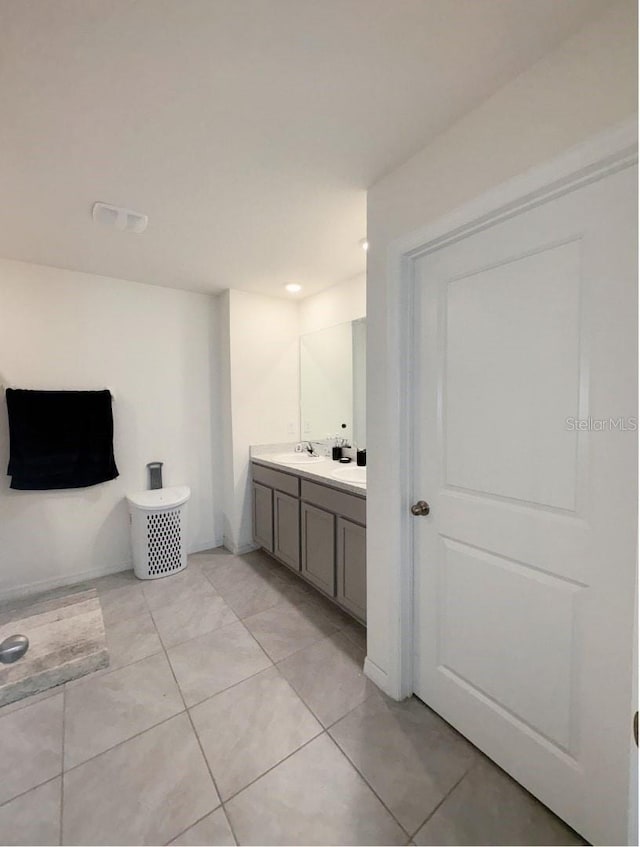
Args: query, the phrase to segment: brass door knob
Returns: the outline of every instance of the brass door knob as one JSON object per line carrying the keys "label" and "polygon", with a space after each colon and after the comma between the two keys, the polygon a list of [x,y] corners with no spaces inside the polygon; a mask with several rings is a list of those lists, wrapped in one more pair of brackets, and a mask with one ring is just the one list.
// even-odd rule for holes
{"label": "brass door knob", "polygon": [[412,515],[417,516],[427,516],[430,512],[430,506],[426,501],[420,500],[411,506],[411,511]]}

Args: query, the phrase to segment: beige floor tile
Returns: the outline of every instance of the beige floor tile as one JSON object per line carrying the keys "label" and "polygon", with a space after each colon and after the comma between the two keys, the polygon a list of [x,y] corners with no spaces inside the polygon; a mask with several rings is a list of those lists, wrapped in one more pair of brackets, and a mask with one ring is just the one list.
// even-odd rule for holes
{"label": "beige floor tile", "polygon": [[110,663],[107,672],[127,665],[162,651],[162,645],[153,621],[149,612],[145,611],[136,617],[115,621],[106,627],[107,644]]}
{"label": "beige floor tile", "polygon": [[279,670],[323,724],[329,726],[361,703],[376,689],[362,672],[364,653],[348,638],[340,632],[288,657],[278,665]]}
{"label": "beige floor tile", "polygon": [[115,589],[125,587],[129,587],[133,585],[139,585],[139,581],[136,577],[133,569],[127,569],[92,580],[87,583],[88,587],[95,588],[99,594],[103,594]]}
{"label": "beige floor tile", "polygon": [[283,599],[283,593],[280,587],[273,580],[257,579],[248,579],[236,587],[220,591],[225,600],[240,619],[252,616],[275,606]]}
{"label": "beige floor tile", "polygon": [[263,558],[258,559],[250,557],[251,553],[240,556],[232,556],[224,561],[221,565],[209,571],[208,578],[218,591],[228,590],[237,586],[252,578],[273,579],[278,573],[277,565],[274,560],[267,561]]}
{"label": "beige floor tile", "polygon": [[67,689],[65,708],[65,771],[183,710],[183,703],[164,652],[104,675],[77,684]]}
{"label": "beige floor tile", "polygon": [[62,761],[63,694],[59,693],[54,696],[3,716],[0,720],[0,803],[7,801],[62,773]]}
{"label": "beige floor tile", "polygon": [[347,627],[353,622],[353,618],[348,614],[342,610],[334,603],[319,592],[313,590],[308,602],[316,606],[318,610],[322,611],[326,618],[334,624],[336,628],[341,630]]}
{"label": "beige floor tile", "polygon": [[197,593],[193,592],[170,604],[161,606],[153,611],[153,618],[165,647],[170,647],[237,621],[237,616],[208,582]]}
{"label": "beige floor tile", "polygon": [[[112,661],[110,668],[0,709],[0,844],[58,844],[60,821],[63,717],[66,724],[63,829],[68,844],[125,844],[234,845],[232,823],[241,844],[582,844],[579,837],[416,699],[397,704],[380,694],[362,673],[367,630],[283,566],[259,550],[239,557],[218,548],[190,556],[188,569],[165,579],[143,582],[127,571],[51,592],[55,596],[92,587],[99,593]],[[223,795],[230,819],[221,807],[200,744]],[[196,738],[174,679],[175,671],[200,740]],[[168,664],[156,625],[168,649]]]}
{"label": "beige floor tile", "polygon": [[195,706],[191,712],[195,727],[223,800],[234,794],[322,731],[322,727],[275,668],[271,668]]}
{"label": "beige floor tile", "polygon": [[227,803],[226,810],[240,844],[289,845],[344,845],[405,844],[408,838],[352,766],[324,733],[274,768]]}
{"label": "beige floor tile", "polygon": [[208,558],[229,556],[234,555],[232,552],[223,546],[219,546],[206,549],[195,553],[191,553],[188,557],[189,561],[197,561],[202,558],[206,559]]}
{"label": "beige floor tile", "polygon": [[77,678],[66,683],[63,688],[67,691],[79,684],[81,684],[89,680],[96,679],[112,671],[111,665]]}
{"label": "beige floor tile", "polygon": [[341,609],[333,602],[303,580],[293,574],[287,579],[288,570],[282,567],[283,574],[278,574],[277,581],[283,584],[283,602],[295,605],[312,605],[319,612],[338,630],[342,630],[352,622],[353,618]]}
{"label": "beige floor tile", "polygon": [[112,589],[99,594],[105,627],[107,627],[115,622],[139,617],[148,611],[142,590],[142,585],[138,580],[128,585]]}
{"label": "beige floor tile", "polygon": [[198,567],[193,569],[188,567],[183,571],[160,578],[142,581],[142,591],[149,608],[152,612],[171,603],[176,603],[185,598],[201,593],[206,593],[210,588],[209,582]]}
{"label": "beige floor tile", "polygon": [[362,650],[366,653],[367,643],[367,632],[366,627],[359,623],[355,620],[351,620],[341,631]]}
{"label": "beige floor tile", "polygon": [[308,603],[297,605],[280,603],[275,606],[256,615],[245,619],[244,624],[260,644],[273,661],[277,662],[298,651],[337,631],[337,627],[315,605]]}
{"label": "beige floor tile", "polygon": [[477,759],[475,749],[438,716],[415,698],[397,703],[375,692],[362,704],[348,714],[330,729],[330,734],[400,823],[410,833],[415,832]]}
{"label": "beige floor tile", "polygon": [[280,573],[285,567],[271,556],[261,549],[257,549],[241,555],[242,560],[253,567],[261,567],[276,574]]}
{"label": "beige floor tile", "polygon": [[235,623],[210,633],[190,640],[168,650],[168,655],[182,693],[188,706],[193,705],[237,683],[270,666],[271,661],[241,623]]}
{"label": "beige floor tile", "polygon": [[342,610],[330,599],[300,576],[296,574],[286,567],[272,560],[276,566],[276,570],[270,574],[270,578],[278,583],[281,588],[283,602],[295,605],[306,604],[312,604],[325,615],[331,623],[335,625],[336,629],[343,629],[355,622],[352,616]]}
{"label": "beige floor tile", "polygon": [[413,838],[416,845],[580,845],[585,843],[581,838],[500,769],[483,757],[451,793],[433,815]]}
{"label": "beige floor tile", "polygon": [[0,719],[4,716],[51,697],[64,692],[64,684],[50,688],[45,691],[37,693],[5,705],[0,708]]}
{"label": "beige floor tile", "polygon": [[151,615],[143,600],[143,608],[134,616],[121,619],[116,615],[111,617],[105,627],[109,661],[108,666],[67,683],[67,690],[82,682],[99,677],[139,660],[163,651],[163,646]]}
{"label": "beige floor tile", "polygon": [[73,845],[157,845],[166,843],[220,805],[217,794],[188,717],[183,713],[64,774],[63,843]]}
{"label": "beige floor tile", "polygon": [[214,588],[219,592],[238,617],[242,619],[259,613],[274,606],[285,597],[284,584],[275,578],[272,570],[266,568],[259,562],[251,564],[235,556],[233,560],[207,575]]}
{"label": "beige floor tile", "polygon": [[184,845],[184,847],[222,847],[237,845],[224,810],[220,808],[207,816],[171,842],[171,845]]}
{"label": "beige floor tile", "polygon": [[59,777],[31,790],[0,807],[0,845],[58,845],[60,836],[61,778]]}
{"label": "beige floor tile", "polygon": [[288,602],[294,605],[304,603],[315,602],[323,599],[317,590],[313,588],[302,579],[294,574],[285,566],[281,565],[278,570],[271,574],[270,578],[278,583],[281,589],[283,598]]}
{"label": "beige floor tile", "polygon": [[201,568],[205,572],[211,571],[228,562],[233,555],[230,551],[223,547],[220,547],[188,555],[188,566],[191,567]]}

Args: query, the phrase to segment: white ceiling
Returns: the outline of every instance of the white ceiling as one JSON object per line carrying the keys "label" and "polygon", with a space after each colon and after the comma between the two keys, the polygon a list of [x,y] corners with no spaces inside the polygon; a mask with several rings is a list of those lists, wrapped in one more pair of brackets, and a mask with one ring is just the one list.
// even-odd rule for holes
{"label": "white ceiling", "polygon": [[[605,0],[0,0],[0,256],[163,285],[210,291],[231,287],[280,295],[286,282],[302,283],[305,296],[363,271],[366,188],[610,4]],[[143,236],[116,232],[93,224],[90,211],[96,199],[148,213],[150,224]]]}

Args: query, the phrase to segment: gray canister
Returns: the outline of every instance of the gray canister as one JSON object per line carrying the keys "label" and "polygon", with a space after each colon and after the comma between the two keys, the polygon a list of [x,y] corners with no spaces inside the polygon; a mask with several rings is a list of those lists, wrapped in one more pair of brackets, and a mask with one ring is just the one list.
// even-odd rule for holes
{"label": "gray canister", "polygon": [[149,470],[149,489],[152,490],[160,489],[163,487],[162,476],[162,470],[163,462],[151,462],[146,465]]}

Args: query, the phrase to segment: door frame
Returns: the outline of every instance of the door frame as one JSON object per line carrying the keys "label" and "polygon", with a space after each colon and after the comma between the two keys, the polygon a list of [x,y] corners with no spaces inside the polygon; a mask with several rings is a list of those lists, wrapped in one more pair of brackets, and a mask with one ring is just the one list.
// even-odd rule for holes
{"label": "door frame", "polygon": [[388,313],[386,378],[389,389],[389,417],[398,441],[394,451],[397,457],[392,474],[386,478],[389,509],[386,516],[388,534],[397,541],[392,558],[387,559],[390,583],[389,616],[389,664],[384,674],[369,658],[365,662],[365,673],[391,696],[401,700],[414,692],[414,604],[413,577],[414,561],[412,519],[409,509],[415,495],[412,454],[415,372],[413,366],[413,311],[416,260],[427,254],[578,188],[633,165],[638,161],[638,122],[635,118],[618,125],[571,149],[549,162],[534,168],[494,188],[430,225],[394,240],[389,247],[387,257],[386,298]]}

